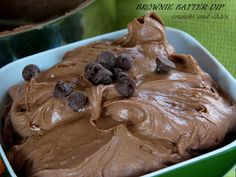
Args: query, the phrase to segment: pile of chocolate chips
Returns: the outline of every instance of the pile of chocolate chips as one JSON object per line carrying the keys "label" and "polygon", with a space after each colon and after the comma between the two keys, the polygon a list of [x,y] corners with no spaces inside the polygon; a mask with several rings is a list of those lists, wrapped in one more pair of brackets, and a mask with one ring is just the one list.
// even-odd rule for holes
{"label": "pile of chocolate chips", "polygon": [[[87,103],[88,100],[86,95],[84,92],[80,91],[75,91],[72,84],[64,82],[65,81],[59,80],[56,84],[54,89],[53,94],[54,97],[62,99],[65,98],[68,100],[68,104],[71,108],[73,111],[78,112],[83,108],[84,108]],[[33,64],[26,65],[22,72],[22,77],[23,77],[25,81],[29,81],[33,78],[37,76],[40,72],[40,71],[39,67]]]}
{"label": "pile of chocolate chips", "polygon": [[56,83],[53,94],[55,98],[66,98],[68,100],[68,104],[74,112],[78,112],[83,108],[84,108],[87,103],[88,100],[86,94],[84,92],[80,91],[75,91],[72,84],[64,82],[65,81],[60,80]]}
{"label": "pile of chocolate chips", "polygon": [[85,73],[84,75],[86,79],[90,81],[93,85],[97,85],[101,84],[108,85],[112,83],[112,82],[116,82],[115,87],[118,93],[122,96],[126,98],[128,98],[132,96],[135,90],[135,83],[133,79],[129,78],[128,74],[124,71],[128,71],[132,66],[132,60],[130,55],[124,53],[119,55],[116,57],[114,53],[110,51],[102,51],[97,57],[97,61],[89,63],[85,66]]}

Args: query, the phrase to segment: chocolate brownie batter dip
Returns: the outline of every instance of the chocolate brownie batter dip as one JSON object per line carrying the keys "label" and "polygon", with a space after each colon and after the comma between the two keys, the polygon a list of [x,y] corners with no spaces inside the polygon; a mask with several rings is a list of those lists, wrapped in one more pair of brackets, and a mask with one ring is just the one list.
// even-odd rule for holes
{"label": "chocolate brownie batter dip", "polygon": [[42,71],[35,65],[27,65],[22,74],[25,79],[24,83],[12,87],[9,92],[12,102],[10,110],[5,119],[3,135],[5,143],[8,147],[8,157],[16,172],[22,176],[49,177],[64,177],[93,176],[115,177],[136,176],[145,174],[185,160],[216,147],[223,141],[226,134],[236,130],[236,105],[217,85],[208,74],[201,69],[193,57],[189,55],[177,54],[166,38],[164,26],[159,17],[155,13],[150,13],[145,16],[136,19],[128,24],[128,34],[115,41],[102,41],[78,48],[65,54],[61,62],[46,71]]}

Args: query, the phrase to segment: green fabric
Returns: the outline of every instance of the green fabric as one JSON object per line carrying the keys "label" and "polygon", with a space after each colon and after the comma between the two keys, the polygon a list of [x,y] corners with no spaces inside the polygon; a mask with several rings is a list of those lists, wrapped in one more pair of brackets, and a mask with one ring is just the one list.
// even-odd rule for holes
{"label": "green fabric", "polygon": [[[185,31],[193,36],[211,52],[231,73],[236,78],[236,59],[235,55],[236,47],[236,0],[229,0],[225,1],[219,0],[212,1],[212,0],[162,0],[117,0],[117,22],[118,28],[122,28],[126,27],[127,23],[134,18],[147,13],[147,11],[143,10],[136,10],[137,5],[141,3],[145,3],[150,4],[154,3],[157,4],[161,3],[164,4],[184,4],[195,3],[193,4],[205,3],[210,4],[225,3],[225,7],[220,10],[216,11],[208,10],[191,10],[155,10],[162,18],[166,26],[174,27]],[[171,15],[184,14],[190,14],[190,13],[195,15],[195,17],[202,14],[216,14],[216,13],[229,16],[229,20],[204,19],[206,20],[198,19],[193,20],[173,19]]]}
{"label": "green fabric", "polygon": [[116,24],[116,0],[93,0],[92,4],[90,5],[82,11],[84,17],[83,21],[86,28],[84,32],[84,38],[88,38],[91,37],[105,33],[107,33],[115,30]]}
{"label": "green fabric", "polygon": [[236,165],[224,176],[225,177],[236,177]]}

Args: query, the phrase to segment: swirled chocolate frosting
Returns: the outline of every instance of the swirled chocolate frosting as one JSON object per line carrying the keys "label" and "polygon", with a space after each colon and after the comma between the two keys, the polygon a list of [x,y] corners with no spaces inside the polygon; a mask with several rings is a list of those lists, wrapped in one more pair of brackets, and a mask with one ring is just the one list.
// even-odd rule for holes
{"label": "swirled chocolate frosting", "polygon": [[[61,62],[49,69],[36,74],[35,76],[21,84],[13,87],[8,91],[12,100],[12,104],[8,115],[5,120],[3,135],[6,144],[9,148],[9,159],[15,170],[21,176],[49,177],[83,176],[90,177],[98,176],[111,177],[139,176],[168,166],[180,162],[217,147],[224,139],[225,135],[236,130],[236,107],[234,102],[222,91],[208,74],[203,71],[193,57],[189,55],[177,54],[166,38],[164,25],[158,16],[153,13],[149,13],[145,16],[135,19],[128,24],[128,34],[115,41],[103,41],[80,47],[65,54]],[[110,81],[105,84],[100,80],[94,84],[85,77],[85,68],[88,63],[96,62],[99,54],[104,51],[108,51],[114,54],[113,58],[122,55],[129,55],[132,65],[128,65],[121,59],[119,64],[129,68],[122,77],[127,79],[120,82]],[[132,82],[132,92],[129,92],[127,97],[122,96],[117,88],[128,88],[121,85],[126,82],[128,77]],[[72,96],[67,96],[73,91],[83,99],[83,103],[76,107],[77,103]],[[63,92],[57,92],[54,88],[60,88]],[[111,72],[106,72],[110,78]]]}

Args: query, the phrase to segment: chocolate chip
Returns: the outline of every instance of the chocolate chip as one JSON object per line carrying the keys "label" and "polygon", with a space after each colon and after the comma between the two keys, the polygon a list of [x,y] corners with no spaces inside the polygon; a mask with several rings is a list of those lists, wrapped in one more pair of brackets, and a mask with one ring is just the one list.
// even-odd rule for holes
{"label": "chocolate chip", "polygon": [[175,64],[173,62],[166,58],[160,57],[158,58],[156,58],[156,67],[155,72],[161,74],[165,74],[169,72],[171,70],[175,68]]}
{"label": "chocolate chip", "polygon": [[85,67],[85,78],[89,80],[92,84],[96,85],[100,84],[104,84],[107,85],[112,83],[112,76],[113,76],[112,72],[105,68],[103,66],[96,62],[94,62],[87,64]]}
{"label": "chocolate chip", "polygon": [[97,59],[98,63],[99,63],[104,67],[110,70],[115,67],[115,57],[114,53],[113,53],[109,51],[104,51],[100,53],[97,57]]}
{"label": "chocolate chip", "polygon": [[128,74],[124,72],[121,72],[117,74],[117,78],[118,80],[124,77],[128,77]]}
{"label": "chocolate chip", "polygon": [[128,98],[132,96],[135,90],[135,85],[136,87],[134,80],[127,77],[123,77],[121,78],[116,82],[116,86],[115,87],[119,94],[124,97]]}
{"label": "chocolate chip", "polygon": [[78,112],[83,108],[84,108],[87,103],[87,99],[88,101],[87,97],[84,92],[78,91],[77,92],[73,92],[68,98],[68,102],[69,102],[68,104],[74,112]]}
{"label": "chocolate chip", "polygon": [[122,53],[124,54],[120,54],[116,59],[116,67],[120,68],[127,71],[128,70],[131,68],[132,64],[132,60],[130,56],[131,55],[126,54]]}
{"label": "chocolate chip", "polygon": [[85,77],[88,78],[95,76],[101,68],[101,65],[99,63],[95,62],[90,62],[92,63],[88,63],[85,67]]}
{"label": "chocolate chip", "polygon": [[114,68],[113,71],[114,75],[118,75],[118,73],[123,72],[123,70],[119,68]]}
{"label": "chocolate chip", "polygon": [[114,74],[114,80],[117,80],[123,77],[128,77],[128,74],[121,69],[119,68],[114,68],[113,72]]}
{"label": "chocolate chip", "polygon": [[63,81],[59,80],[59,82],[58,80],[55,86],[54,91],[53,93],[54,97],[58,98],[62,98],[66,97],[72,93],[73,92],[73,88],[72,88],[71,84],[66,83]]}
{"label": "chocolate chip", "polygon": [[97,76],[96,79],[98,79],[95,81],[101,82],[99,81],[98,80],[100,80],[101,78],[101,81],[102,84],[107,85],[111,84],[112,82],[112,78],[110,76],[104,75],[102,74],[101,76]]}
{"label": "chocolate chip", "polygon": [[22,75],[25,81],[30,81],[31,79],[32,78],[39,74],[40,72],[40,71],[39,67],[33,64],[30,64],[26,66],[25,67],[22,72]]}

